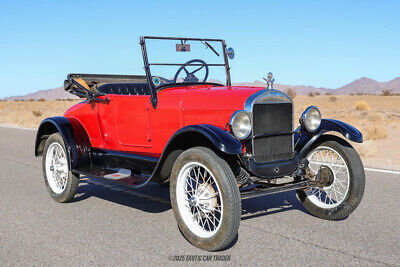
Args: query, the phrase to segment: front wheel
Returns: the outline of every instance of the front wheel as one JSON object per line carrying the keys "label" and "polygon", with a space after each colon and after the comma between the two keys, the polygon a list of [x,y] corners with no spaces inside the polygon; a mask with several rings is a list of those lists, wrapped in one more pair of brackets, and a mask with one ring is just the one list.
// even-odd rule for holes
{"label": "front wheel", "polygon": [[345,218],[351,214],[358,206],[363,196],[365,184],[365,175],[363,165],[355,149],[346,141],[335,136],[327,136],[325,140],[316,144],[310,151],[307,156],[311,172],[316,175],[321,169],[325,174],[326,184],[322,187],[317,187],[302,191],[297,192],[299,199],[307,210],[313,215],[320,218],[330,220],[340,220]]}
{"label": "front wheel", "polygon": [[185,151],[179,156],[174,165],[171,174],[171,182],[170,189],[171,203],[178,226],[183,234],[190,243],[202,249],[210,251],[216,251],[226,248],[234,239],[237,235],[240,222],[241,210],[241,204],[239,190],[234,176],[228,164],[211,150],[207,148],[197,147]]}

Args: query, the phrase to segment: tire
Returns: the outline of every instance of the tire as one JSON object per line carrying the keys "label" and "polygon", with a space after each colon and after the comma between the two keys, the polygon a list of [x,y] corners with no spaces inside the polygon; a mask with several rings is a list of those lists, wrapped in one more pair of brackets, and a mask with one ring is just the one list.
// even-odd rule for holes
{"label": "tire", "polygon": [[[171,203],[178,226],[185,237],[190,243],[199,248],[209,251],[216,251],[224,249],[231,244],[237,235],[240,222],[241,210],[241,202],[239,190],[234,176],[228,164],[211,150],[203,147],[196,147],[187,150],[178,157],[172,169],[170,183],[170,191]],[[195,183],[196,175],[196,170],[199,183]],[[191,193],[185,190],[193,191]],[[190,181],[191,185],[186,182]]]}
{"label": "tire", "polygon": [[[48,191],[51,197],[57,202],[63,203],[71,200],[74,196],[77,190],[79,182],[79,176],[76,175],[69,171],[67,159],[68,156],[65,144],[62,137],[59,133],[55,133],[50,136],[47,140],[45,144],[42,161],[43,172],[45,184]],[[55,158],[50,156],[52,155],[48,153],[59,153],[60,157],[57,157],[57,162],[58,163],[54,162]]]}
{"label": "tire", "polygon": [[[322,164],[329,167],[332,171],[334,178],[330,185],[319,189],[301,190],[297,191],[298,198],[302,203],[306,210],[316,217],[328,220],[341,220],[349,216],[357,207],[361,201],[364,193],[365,183],[365,178],[364,167],[358,154],[354,148],[346,141],[336,136],[325,135],[322,140],[312,147],[307,155],[310,161],[310,167],[315,173],[317,168]],[[318,152],[322,155],[318,162],[329,162],[329,155],[336,160],[334,164],[316,163],[312,163],[318,156]],[[331,197],[325,192],[330,192]],[[323,153],[328,156],[324,158]],[[325,193],[325,202],[323,200]],[[338,155],[334,155],[335,151]]]}

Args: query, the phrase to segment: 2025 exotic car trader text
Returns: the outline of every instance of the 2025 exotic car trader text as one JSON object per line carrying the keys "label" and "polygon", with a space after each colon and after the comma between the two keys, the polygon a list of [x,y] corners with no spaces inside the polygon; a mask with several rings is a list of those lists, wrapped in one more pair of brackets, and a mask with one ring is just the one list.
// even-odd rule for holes
{"label": "2025 exotic car trader text", "polygon": [[[359,204],[363,195],[365,182],[364,168],[358,154],[346,139],[356,142],[363,142],[362,134],[355,128],[343,122],[331,119],[322,119],[319,109],[314,106],[308,107],[300,117],[300,127],[293,129],[293,101],[288,95],[273,88],[273,76],[268,74],[268,88],[231,85],[229,61],[235,54],[233,48],[227,48],[225,40],[213,39],[145,36],[140,39],[145,75],[69,74],[64,84],[65,90],[86,99],[67,110],[63,117],[53,117],[43,120],[38,130],[35,147],[35,156],[43,155],[43,171],[45,183],[52,198],[58,202],[66,202],[74,198],[81,175],[125,184],[133,188],[143,187],[150,181],[170,186],[171,203],[179,229],[190,243],[205,250],[214,251],[226,248],[236,238],[241,218],[241,199],[256,197],[296,189],[298,198],[312,215],[329,220],[340,220],[350,215]],[[336,132],[344,135],[331,135],[326,132]]]}

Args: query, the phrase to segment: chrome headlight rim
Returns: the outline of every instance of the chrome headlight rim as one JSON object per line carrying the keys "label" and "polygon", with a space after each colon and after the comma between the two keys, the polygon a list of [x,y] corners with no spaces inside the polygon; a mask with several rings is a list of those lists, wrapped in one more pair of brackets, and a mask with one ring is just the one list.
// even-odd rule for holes
{"label": "chrome headlight rim", "polygon": [[[314,106],[309,106],[302,114],[300,118],[300,121],[301,125],[305,127],[308,132],[313,132],[311,133],[318,131],[321,125],[322,117],[321,113],[318,107]],[[310,129],[309,126],[308,124],[307,126],[307,115],[309,115],[311,110],[315,110],[318,112],[319,116],[319,122],[318,126],[314,129]]]}
{"label": "chrome headlight rim", "polygon": [[[248,138],[251,135],[252,131],[252,123],[250,113],[244,110],[238,110],[234,112],[229,122],[229,126],[230,130],[234,136],[240,140],[244,140]],[[234,128],[235,119],[236,119],[239,117],[237,116],[243,113],[244,115],[245,113],[248,118],[249,123],[248,127],[249,129],[245,136],[239,136],[239,135],[235,133]]]}

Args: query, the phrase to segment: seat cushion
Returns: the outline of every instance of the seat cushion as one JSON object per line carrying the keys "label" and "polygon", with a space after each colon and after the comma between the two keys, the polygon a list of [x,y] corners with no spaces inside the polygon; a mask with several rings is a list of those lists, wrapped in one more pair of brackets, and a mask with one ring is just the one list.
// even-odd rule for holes
{"label": "seat cushion", "polygon": [[108,94],[127,95],[148,95],[149,93],[149,87],[147,83],[111,83],[107,84],[103,84],[96,88],[100,92]]}

